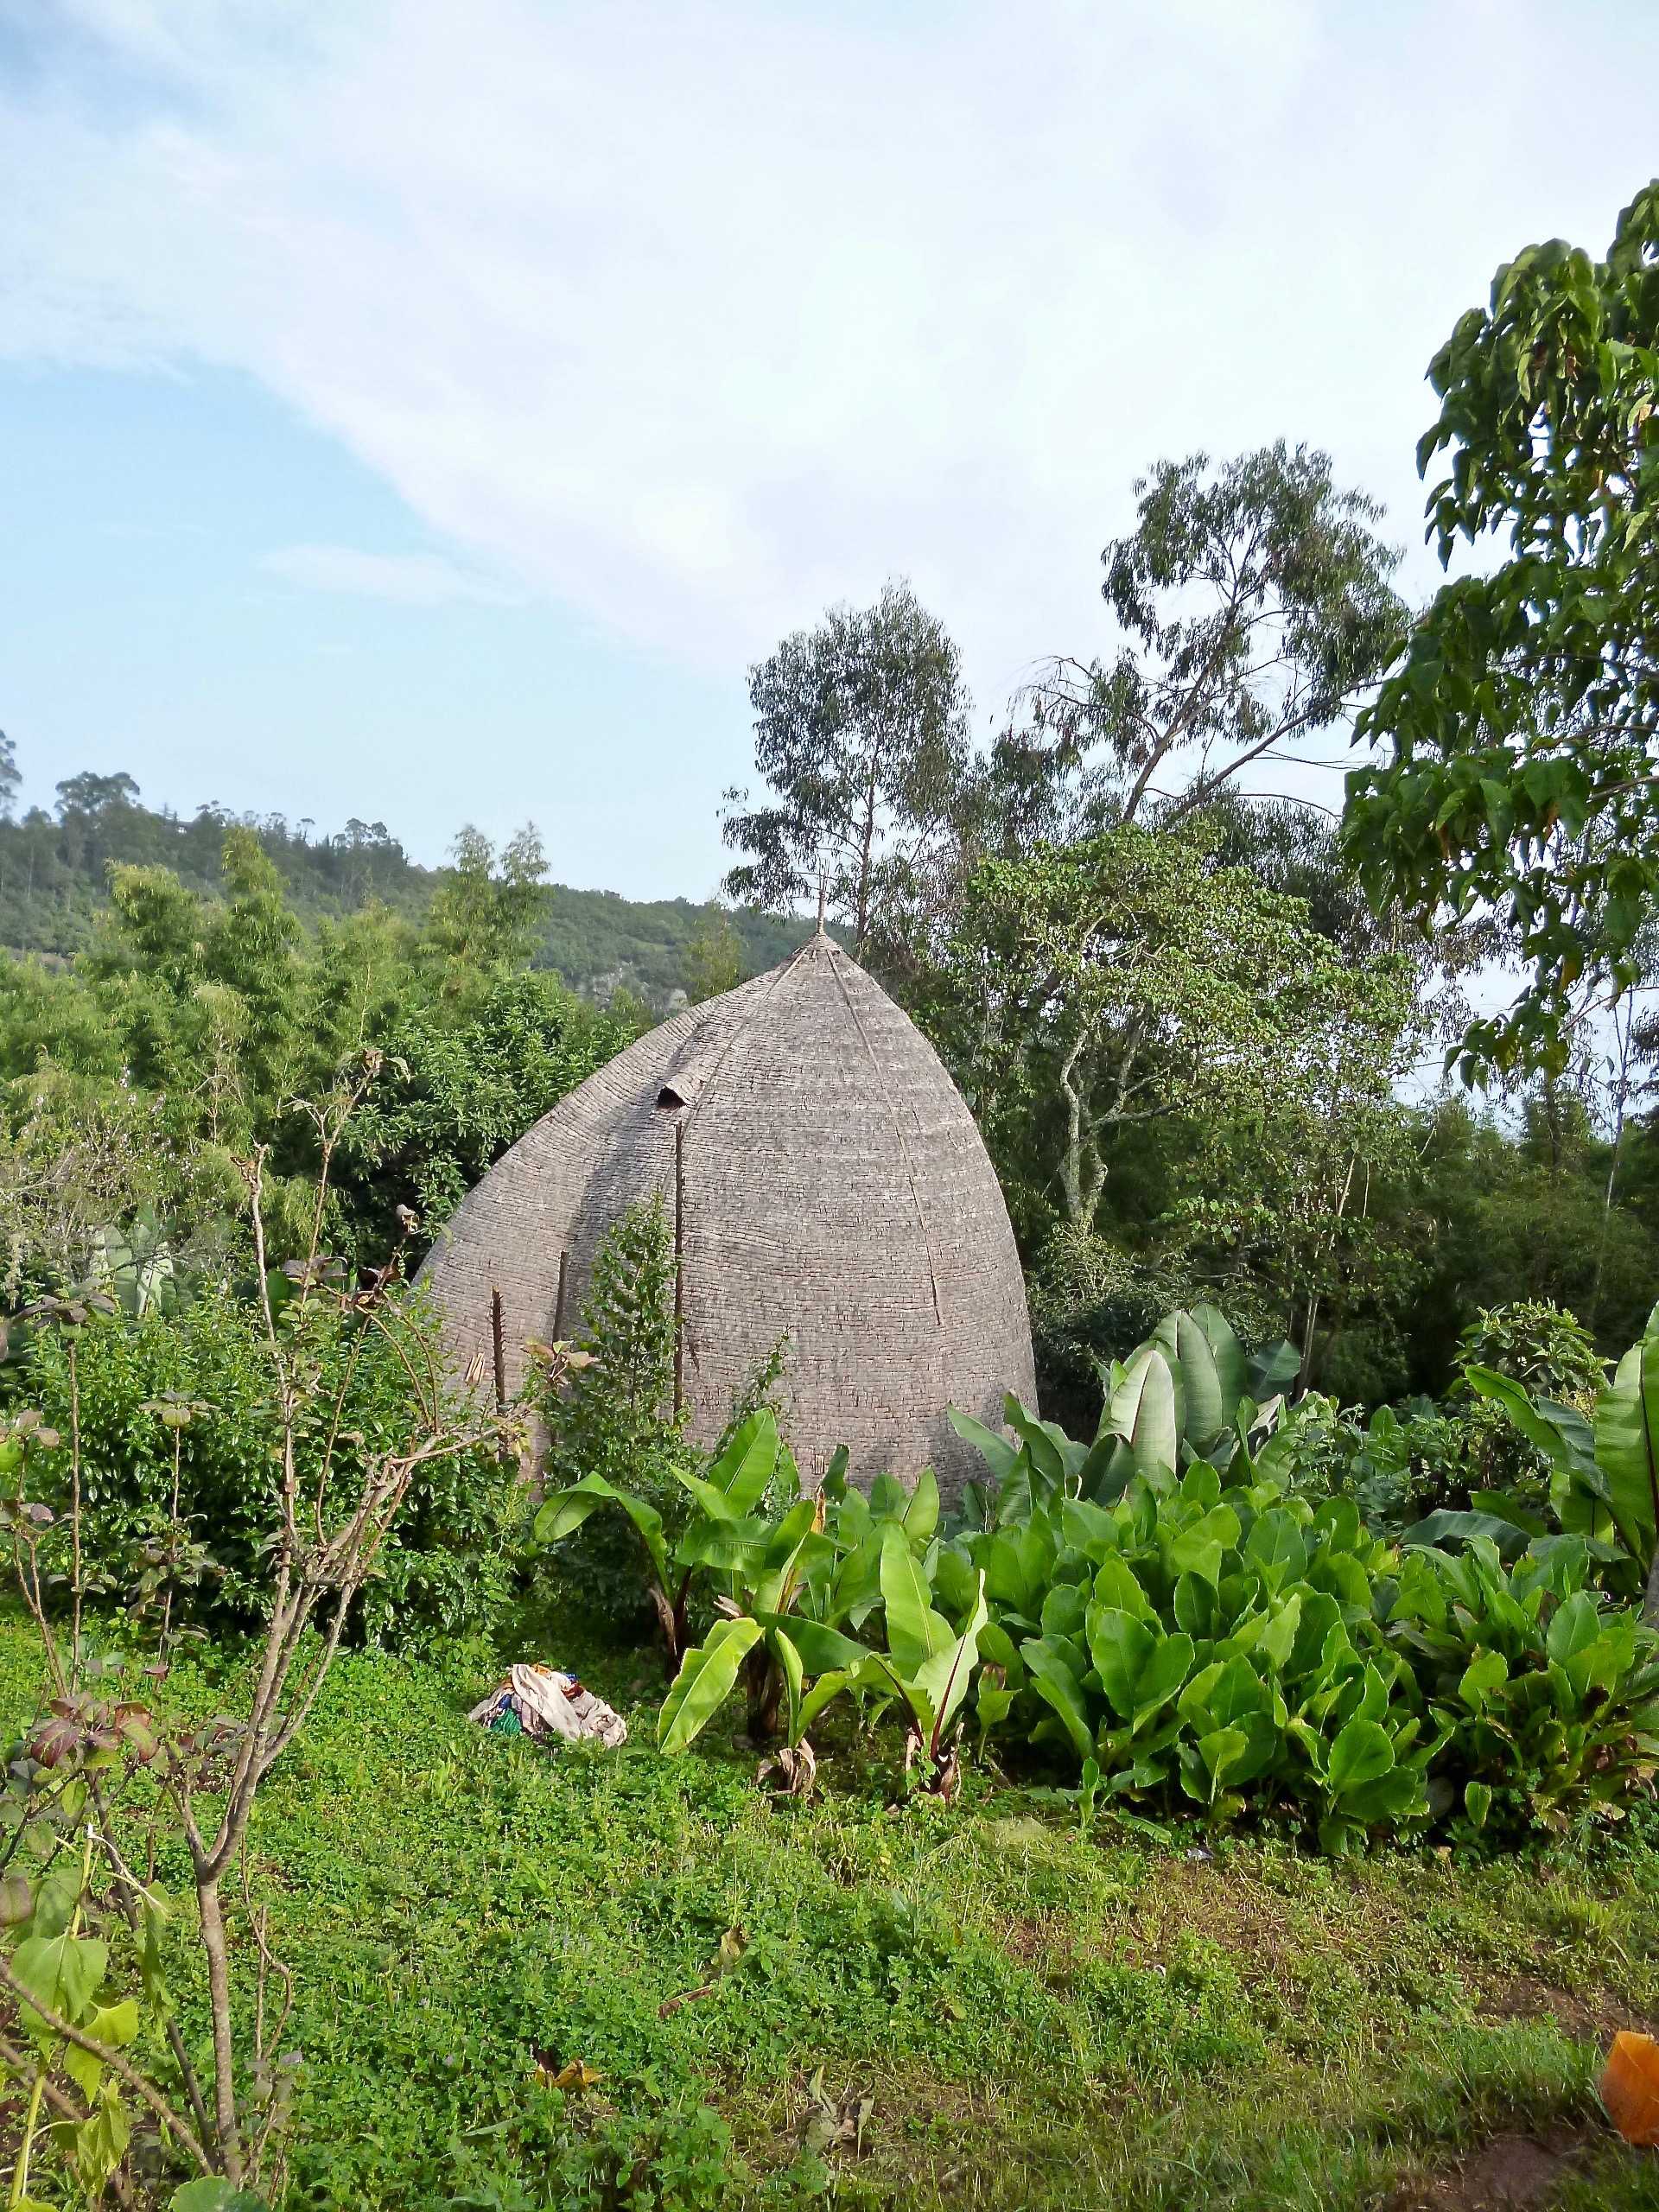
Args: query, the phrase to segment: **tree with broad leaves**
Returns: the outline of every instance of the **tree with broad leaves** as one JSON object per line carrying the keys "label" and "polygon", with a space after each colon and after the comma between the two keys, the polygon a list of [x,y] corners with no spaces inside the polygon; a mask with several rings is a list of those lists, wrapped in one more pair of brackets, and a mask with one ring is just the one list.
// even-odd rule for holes
{"label": "tree with broad leaves", "polygon": [[[1086,816],[1169,821],[1199,810],[1255,764],[1293,760],[1297,745],[1341,721],[1389,661],[1403,632],[1405,611],[1389,582],[1400,556],[1373,534],[1382,511],[1363,494],[1335,487],[1329,455],[1281,442],[1215,467],[1205,454],[1159,464],[1137,484],[1137,528],[1104,548],[1103,592],[1122,637],[1115,658],[1054,661],[1028,692],[1033,738],[1056,779],[1070,782]],[[1028,785],[1030,741],[1014,747]]]}
{"label": "tree with broad leaves", "polygon": [[1451,467],[1428,499],[1429,534],[1446,563],[1455,545],[1507,534],[1509,555],[1491,570],[1442,586],[1359,725],[1359,735],[1389,745],[1392,757],[1351,774],[1344,837],[1375,902],[1402,899],[1427,931],[1485,908],[1511,928],[1529,976],[1507,1012],[1471,1021],[1452,1056],[1470,1083],[1494,1072],[1563,1070],[1585,1013],[1641,981],[1640,932],[1659,901],[1659,180],[1624,210],[1605,261],[1558,239],[1528,248],[1496,273],[1488,308],[1467,312],[1428,370],[1441,412],[1418,447],[1420,471],[1444,450]]}
{"label": "tree with broad leaves", "polygon": [[1356,1163],[1375,1154],[1398,1116],[1391,1085],[1410,1059],[1415,1001],[1409,962],[1395,954],[1350,959],[1310,925],[1305,903],[1265,889],[1248,869],[1217,865],[1212,826],[1201,820],[1160,832],[1128,823],[1092,839],[985,862],[970,877],[945,988],[925,1013],[929,1028],[963,1085],[1005,1179],[1052,1186],[1071,1227],[1091,1230],[1106,1188],[1109,1145],[1125,1131],[1181,1122],[1212,1149],[1274,1156],[1284,1216],[1308,1216],[1297,1236],[1317,1244],[1351,1198]]}
{"label": "tree with broad leaves", "polygon": [[907,905],[949,837],[953,810],[969,764],[968,702],[957,650],[941,622],[923,607],[906,582],[890,582],[871,608],[832,607],[817,630],[795,633],[750,672],[758,768],[774,796],[772,804],[750,810],[747,791],[728,790],[721,827],[728,846],[751,857],[730,871],[724,889],[735,900],[783,906],[816,897],[822,881],[829,911],[847,922],[859,957],[893,912]]}

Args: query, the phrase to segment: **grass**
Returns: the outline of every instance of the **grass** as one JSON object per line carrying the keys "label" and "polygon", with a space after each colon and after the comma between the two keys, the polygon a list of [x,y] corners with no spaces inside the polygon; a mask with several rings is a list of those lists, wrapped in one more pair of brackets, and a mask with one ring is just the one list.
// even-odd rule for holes
{"label": "grass", "polygon": [[[1637,1835],[1479,1865],[1424,1854],[1326,1863],[1268,1840],[1164,1843],[1100,1819],[1086,1838],[1065,1801],[974,1777],[956,1810],[919,1803],[897,1812],[888,1740],[871,1751],[827,1729],[824,1793],[806,1807],[757,1791],[752,1755],[723,1744],[671,1763],[656,1754],[652,1723],[660,1682],[639,1662],[584,1658],[584,1675],[628,1713],[633,1738],[620,1752],[549,1751],[467,1727],[463,1713],[494,1677],[488,1661],[411,1663],[367,1652],[340,1660],[304,1738],[269,1783],[256,1820],[254,1880],[299,1988],[289,2041],[304,2053],[289,2202],[398,2212],[447,2208],[834,2206],[1344,2208],[1471,2203],[1457,2162],[1506,2131],[1571,2152],[1551,2202],[1659,2209],[1655,2160],[1618,2145],[1596,2113],[1592,2086],[1612,2029],[1659,2016],[1659,1845]],[[0,1617],[0,1712],[21,1718],[36,1686],[26,1623]],[[601,2078],[584,2096],[546,2088],[545,2068],[580,2058]],[[723,1932],[746,1935],[741,1966],[690,2003],[671,2001],[707,1986]],[[168,1687],[208,1711],[224,1699],[208,1662]],[[188,1988],[183,2015],[194,2037],[205,2020]]]}

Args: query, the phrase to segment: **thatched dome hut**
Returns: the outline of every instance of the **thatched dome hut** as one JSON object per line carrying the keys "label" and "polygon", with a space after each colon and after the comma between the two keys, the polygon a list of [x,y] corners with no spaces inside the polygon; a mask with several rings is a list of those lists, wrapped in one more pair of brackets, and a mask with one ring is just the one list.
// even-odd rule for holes
{"label": "thatched dome hut", "polygon": [[680,1250],[683,1391],[694,1435],[711,1442],[728,1422],[733,1398],[785,1333],[785,1425],[809,1484],[843,1442],[861,1479],[886,1470],[910,1478],[931,1464],[949,1498],[980,1465],[944,1418],[950,1402],[997,1425],[1004,1391],[1035,1395],[1024,1282],[1000,1185],[970,1114],[936,1054],[909,1019],[841,948],[822,932],[778,969],[665,1021],[588,1078],[531,1129],[473,1190],[435,1243],[423,1274],[442,1306],[452,1357],[492,1360],[492,1295],[500,1294],[506,1388],[520,1382],[525,1343],[574,1334],[597,1249],[614,1220],[640,1196],[663,1193]]}

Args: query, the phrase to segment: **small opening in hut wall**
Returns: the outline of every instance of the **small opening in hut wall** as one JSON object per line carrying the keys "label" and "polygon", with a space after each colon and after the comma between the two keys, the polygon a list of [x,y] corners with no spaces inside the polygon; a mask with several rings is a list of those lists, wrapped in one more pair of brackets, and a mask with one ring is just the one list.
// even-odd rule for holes
{"label": "small opening in hut wall", "polygon": [[671,1087],[664,1086],[659,1092],[657,1103],[658,1109],[677,1109],[684,1107],[687,1103],[683,1096]]}

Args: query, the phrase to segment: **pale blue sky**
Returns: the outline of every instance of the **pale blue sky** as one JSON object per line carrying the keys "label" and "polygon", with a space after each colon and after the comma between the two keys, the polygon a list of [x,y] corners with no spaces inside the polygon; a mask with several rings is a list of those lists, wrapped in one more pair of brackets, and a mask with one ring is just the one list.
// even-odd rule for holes
{"label": "pale blue sky", "polygon": [[961,639],[984,724],[1038,656],[1101,648],[1097,550],[1127,518],[1131,477],[1158,454],[1307,437],[1389,503],[1398,537],[1421,538],[1411,446],[1430,415],[1423,365],[1505,253],[1556,232],[1601,249],[1621,204],[1659,167],[1659,8],[1611,0],[961,0],[899,6],[589,0],[0,0],[0,711],[36,799],[78,768],[128,769],[153,801],[381,819],[433,861],[464,817],[499,836],[533,816],[563,880],[700,897],[721,873],[717,798],[749,758],[743,669],[786,630],[906,572]]}

